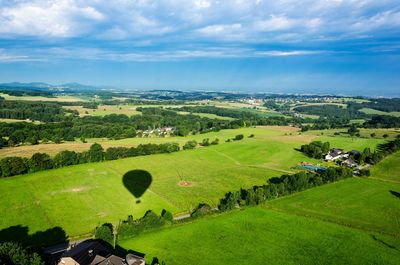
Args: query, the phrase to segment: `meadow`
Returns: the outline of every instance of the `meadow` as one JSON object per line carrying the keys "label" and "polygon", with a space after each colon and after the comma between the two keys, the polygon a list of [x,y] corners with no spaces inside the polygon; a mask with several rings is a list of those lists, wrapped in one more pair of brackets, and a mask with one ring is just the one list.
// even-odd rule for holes
{"label": "meadow", "polygon": [[388,115],[396,117],[400,117],[400,112],[386,112],[377,110],[370,108],[364,108],[360,109],[360,111],[366,114],[377,115]]}
{"label": "meadow", "polygon": [[34,96],[14,96],[3,93],[0,93],[0,96],[7,100],[14,100],[33,101],[37,101],[56,102],[77,102],[86,101],[85,99],[75,96],[68,96],[70,95],[52,97]]}
{"label": "meadow", "polygon": [[[0,229],[15,225],[26,225],[33,232],[57,226],[61,227],[72,237],[91,232],[98,225],[105,222],[117,223],[132,213],[136,218],[142,216],[145,211],[151,209],[159,213],[164,208],[176,214],[184,213],[194,208],[202,201],[215,207],[223,195],[229,191],[265,184],[268,178],[297,171],[296,166],[303,161],[321,163],[295,150],[303,144],[320,139],[325,140],[325,136],[299,134],[295,128],[287,127],[266,126],[254,128],[244,128],[183,137],[159,138],[134,138],[118,140],[103,140],[103,146],[134,146],[141,143],[177,142],[181,145],[192,138],[199,142],[205,138],[220,138],[220,145],[205,147],[175,153],[136,157],[98,163],[91,163],[44,171],[15,177],[0,179],[0,212],[8,212],[0,220]],[[140,198],[135,198],[123,184],[123,176],[130,171],[138,169],[146,171],[152,176],[152,184]],[[328,137],[334,146],[352,150],[375,145],[384,140],[367,138],[353,139],[346,137]],[[242,141],[225,142],[225,140],[231,138],[240,133],[246,135]],[[247,138],[251,134],[255,134],[255,138]],[[35,148],[47,145],[31,146]],[[88,148],[90,143],[85,144]]]}
{"label": "meadow", "polygon": [[192,264],[204,265],[209,264],[306,264],[398,264],[399,256],[400,241],[388,236],[368,233],[315,219],[282,213],[260,207],[252,207],[215,216],[210,216],[196,221],[148,233],[119,243],[123,248],[145,253],[148,264],[155,257],[169,264],[181,265]]}

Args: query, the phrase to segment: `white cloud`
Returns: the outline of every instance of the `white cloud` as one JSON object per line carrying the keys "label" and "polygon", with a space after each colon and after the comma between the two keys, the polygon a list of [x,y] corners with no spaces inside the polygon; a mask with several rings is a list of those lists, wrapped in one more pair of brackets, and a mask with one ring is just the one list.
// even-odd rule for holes
{"label": "white cloud", "polygon": [[256,52],[256,55],[261,56],[281,57],[288,56],[293,56],[310,55],[314,55],[319,54],[326,53],[326,51],[322,51],[316,50],[318,51],[308,50],[302,50],[284,51],[278,51],[274,50],[276,51],[262,51]]}
{"label": "white cloud", "polygon": [[91,6],[77,6],[75,2],[71,0],[60,0],[56,1],[45,1],[23,2],[15,6],[7,7],[0,9],[0,33],[5,34],[17,35],[36,36],[71,37],[79,35],[87,31],[90,27],[90,21],[99,21],[104,19],[104,15]]}
{"label": "white cloud", "polygon": [[244,43],[275,43],[292,42],[333,41],[341,39],[353,39],[362,36],[372,37],[377,34],[383,35],[387,30],[400,32],[400,14],[397,0],[302,0],[276,0],[272,1],[248,0],[139,0],[132,1],[124,0],[38,0],[0,1],[0,33],[4,38],[35,37],[43,39],[52,38],[72,38],[79,37],[85,40],[114,41],[134,41],[150,40],[153,44],[173,42],[183,44],[190,44],[198,41]]}

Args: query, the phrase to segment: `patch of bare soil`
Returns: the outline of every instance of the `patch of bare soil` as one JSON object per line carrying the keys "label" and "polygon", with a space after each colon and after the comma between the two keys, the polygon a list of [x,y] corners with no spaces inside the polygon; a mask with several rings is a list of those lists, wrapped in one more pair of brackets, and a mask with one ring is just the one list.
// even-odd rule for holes
{"label": "patch of bare soil", "polygon": [[193,186],[193,183],[188,181],[181,181],[177,184],[181,187],[189,187]]}

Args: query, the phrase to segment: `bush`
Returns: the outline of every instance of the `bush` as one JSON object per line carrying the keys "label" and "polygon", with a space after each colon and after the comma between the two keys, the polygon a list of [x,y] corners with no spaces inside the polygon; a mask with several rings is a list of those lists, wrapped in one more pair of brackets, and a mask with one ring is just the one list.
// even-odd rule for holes
{"label": "bush", "polygon": [[95,239],[99,239],[104,241],[112,245],[113,243],[113,231],[112,224],[108,223],[106,223],[100,226],[101,227],[96,228],[95,235]]}
{"label": "bush", "polygon": [[219,143],[219,139],[217,138],[211,142],[211,145],[218,145]]}
{"label": "bush", "polygon": [[161,214],[161,217],[168,223],[173,223],[174,219],[174,218],[171,212],[168,211],[164,209]]}
{"label": "bush", "polygon": [[191,217],[194,218],[202,217],[202,216],[210,214],[214,211],[213,210],[211,206],[205,203],[201,203],[195,208],[191,214]]}
{"label": "bush", "polygon": [[242,134],[238,134],[240,135],[236,135],[233,140],[238,141],[238,140],[242,140],[244,137],[244,135]]}
{"label": "bush", "polygon": [[187,142],[186,142],[184,146],[183,147],[184,150],[195,149],[197,145],[197,142],[195,140],[191,140]]}
{"label": "bush", "polygon": [[250,134],[249,137],[250,138],[254,138],[255,135],[254,134]]}
{"label": "bush", "polygon": [[203,139],[201,144],[199,145],[204,146],[209,146],[210,145],[209,138],[205,138],[207,139]]}

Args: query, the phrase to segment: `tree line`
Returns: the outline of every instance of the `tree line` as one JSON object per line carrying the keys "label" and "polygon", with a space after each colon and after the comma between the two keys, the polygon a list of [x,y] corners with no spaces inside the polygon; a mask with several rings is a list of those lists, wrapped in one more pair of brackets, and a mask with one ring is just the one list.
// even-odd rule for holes
{"label": "tree line", "polygon": [[53,157],[45,153],[34,153],[31,158],[15,157],[5,157],[0,160],[0,177],[8,177],[28,173],[74,165],[95,162],[99,162],[108,160],[112,160],[129,157],[142,156],[163,153],[170,153],[179,151],[180,147],[177,143],[147,144],[141,144],[136,147],[111,147],[104,151],[103,147],[99,144],[95,143],[90,147],[89,151],[79,152],[65,150],[58,153]]}
{"label": "tree line", "polygon": [[242,120],[234,120],[232,121],[204,118],[194,115],[181,115],[173,111],[156,108],[138,108],[143,114],[129,117],[123,114],[113,114],[102,117],[91,116],[79,117],[70,117],[64,121],[56,122],[48,122],[41,124],[36,124],[23,122],[17,123],[0,123],[0,148],[6,146],[15,146],[24,143],[34,144],[51,141],[55,143],[59,143],[63,141],[73,141],[77,138],[99,138],[120,139],[140,136],[140,132],[152,128],[174,127],[173,135],[180,136],[185,136],[192,134],[204,133],[224,129],[238,128],[252,124]]}

